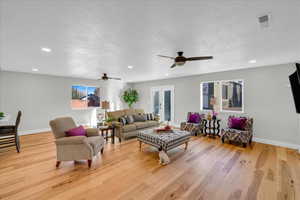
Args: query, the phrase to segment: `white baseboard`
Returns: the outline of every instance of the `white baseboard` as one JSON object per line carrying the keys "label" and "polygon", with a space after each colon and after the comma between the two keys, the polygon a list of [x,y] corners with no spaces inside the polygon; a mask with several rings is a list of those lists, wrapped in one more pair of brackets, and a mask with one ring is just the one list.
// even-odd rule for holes
{"label": "white baseboard", "polygon": [[19,135],[24,135],[35,134],[44,132],[48,132],[52,130],[49,128],[44,128],[42,129],[28,130],[23,130],[22,132],[22,129],[19,133]]}
{"label": "white baseboard", "polygon": [[300,145],[290,143],[282,142],[273,140],[258,138],[256,138],[254,136],[253,141],[261,143],[273,145],[278,146],[294,149],[297,149],[300,153]]}

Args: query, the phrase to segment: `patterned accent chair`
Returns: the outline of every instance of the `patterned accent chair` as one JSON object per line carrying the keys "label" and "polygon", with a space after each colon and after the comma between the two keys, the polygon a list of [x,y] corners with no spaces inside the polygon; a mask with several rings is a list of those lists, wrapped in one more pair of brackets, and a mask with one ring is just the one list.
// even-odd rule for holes
{"label": "patterned accent chair", "polygon": [[229,128],[231,123],[231,118],[236,117],[234,116],[229,116],[228,119],[228,124],[226,129],[222,129],[221,134],[220,134],[222,142],[229,141],[229,143],[234,142],[239,143],[243,145],[243,147],[246,147],[248,143],[251,144],[253,135],[253,118],[251,118],[243,117],[247,119],[246,122],[244,130]]}
{"label": "patterned accent chair", "polygon": [[[205,114],[201,114],[197,112],[188,112],[187,116],[187,120],[186,122],[182,122],[180,125],[180,129],[183,130],[187,131],[191,133],[191,135],[195,135],[196,136],[203,133],[204,124],[204,120],[203,120],[205,116],[203,115]],[[200,122],[198,123],[193,123],[189,122],[190,116],[191,115],[193,114],[199,114],[200,116]]]}

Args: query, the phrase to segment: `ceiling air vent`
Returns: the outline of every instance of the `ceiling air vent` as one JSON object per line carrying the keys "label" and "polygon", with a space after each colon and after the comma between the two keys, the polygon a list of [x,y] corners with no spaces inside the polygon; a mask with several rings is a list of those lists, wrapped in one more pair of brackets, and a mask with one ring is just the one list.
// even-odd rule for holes
{"label": "ceiling air vent", "polygon": [[270,15],[263,15],[259,17],[258,16],[258,20],[261,27],[264,28],[269,27]]}

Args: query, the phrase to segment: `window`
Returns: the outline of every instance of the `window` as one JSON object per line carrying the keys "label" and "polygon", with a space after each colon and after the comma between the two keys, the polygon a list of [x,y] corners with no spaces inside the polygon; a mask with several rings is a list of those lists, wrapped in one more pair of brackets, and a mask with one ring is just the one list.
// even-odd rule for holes
{"label": "window", "polygon": [[231,80],[227,81],[218,81],[202,82],[200,86],[201,90],[201,110],[211,110],[227,112],[243,112],[243,103],[244,105],[243,98],[243,81],[241,80]]}
{"label": "window", "polygon": [[228,111],[239,112],[243,112],[243,81],[239,80],[237,81],[222,81],[222,111]]}
{"label": "window", "polygon": [[100,88],[95,87],[91,87],[83,86],[75,85],[77,86],[72,86],[72,96],[71,105],[72,109],[85,109],[89,107],[100,107]]}

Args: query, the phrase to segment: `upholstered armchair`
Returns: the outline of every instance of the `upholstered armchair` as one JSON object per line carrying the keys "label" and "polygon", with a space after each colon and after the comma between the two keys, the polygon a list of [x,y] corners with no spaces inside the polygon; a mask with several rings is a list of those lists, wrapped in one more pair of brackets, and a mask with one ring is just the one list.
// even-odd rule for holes
{"label": "upholstered armchair", "polygon": [[236,128],[232,127],[232,118],[235,118],[235,116],[229,116],[228,119],[228,123],[227,125],[228,127],[224,129],[222,129],[221,134],[220,134],[222,142],[229,141],[229,143],[234,142],[239,143],[243,145],[244,148],[245,146],[246,148],[247,144],[251,144],[253,136],[253,118],[241,117],[239,118],[243,118],[245,119],[245,123],[242,128]]}
{"label": "upholstered armchair", "polygon": [[58,168],[62,160],[64,161],[88,160],[88,165],[90,169],[93,157],[97,155],[101,151],[103,154],[104,142],[103,137],[99,135],[98,129],[90,128],[86,129],[87,136],[75,136],[67,137],[65,132],[76,127],[75,123],[71,117],[64,117],[60,118],[57,118],[51,121],[50,122],[50,126],[55,137],[55,141],[57,153],[57,160],[56,167]]}
{"label": "upholstered armchair", "polygon": [[[197,136],[199,134],[203,133],[204,123],[203,118],[204,120],[204,115],[196,112],[188,112],[187,117],[187,121],[180,124],[180,129],[183,130],[187,131],[191,133],[191,135],[193,135]],[[196,116],[196,118],[195,120],[191,120],[191,115]]]}

